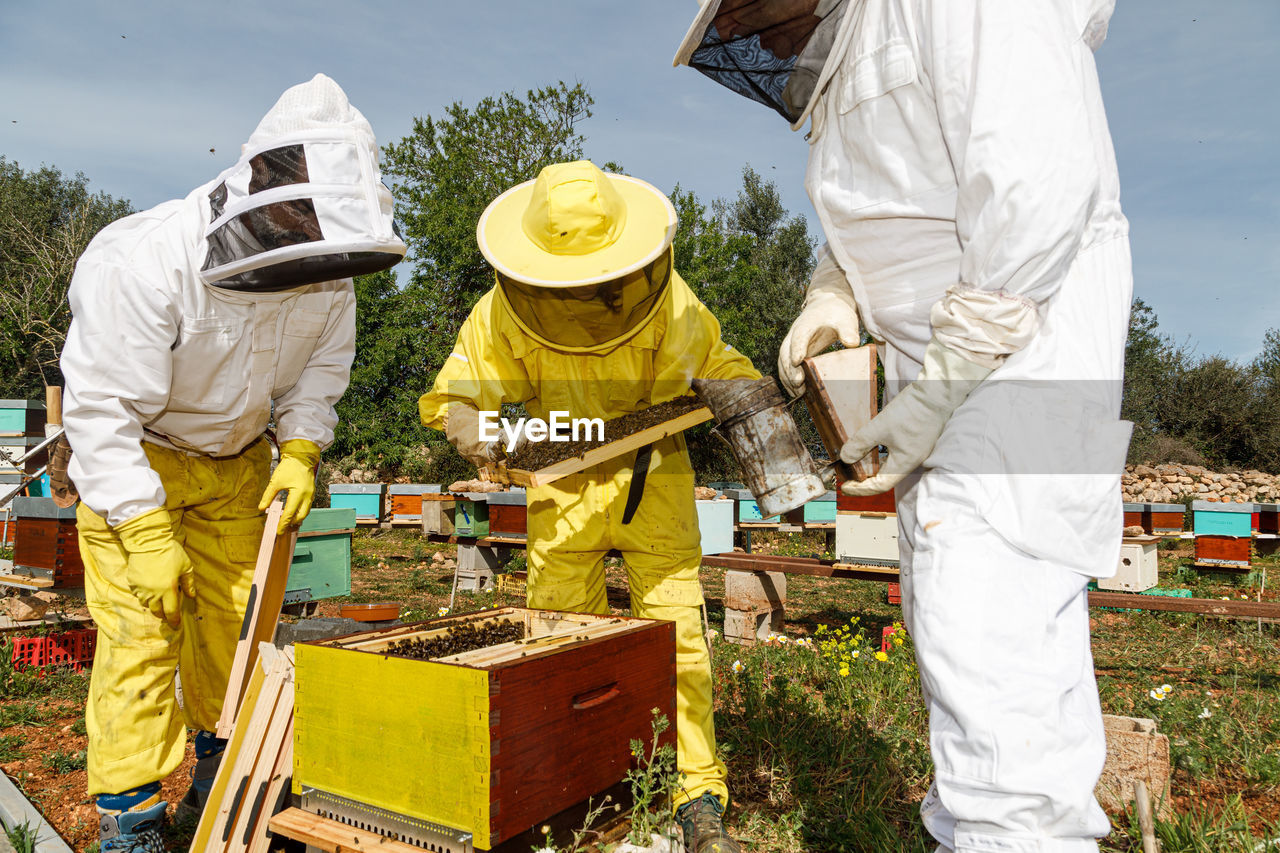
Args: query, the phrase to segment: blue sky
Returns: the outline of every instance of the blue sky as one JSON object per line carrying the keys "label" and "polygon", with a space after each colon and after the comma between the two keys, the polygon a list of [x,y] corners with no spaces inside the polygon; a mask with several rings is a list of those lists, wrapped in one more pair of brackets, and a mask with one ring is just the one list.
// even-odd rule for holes
{"label": "blue sky", "polygon": [[[695,0],[558,0],[555,4],[517,0],[340,2],[194,3],[122,0],[116,3],[6,0],[0,37],[0,154],[28,168],[46,164],[90,177],[91,186],[145,207],[184,194],[231,163],[245,138],[282,90],[322,70],[340,82],[384,143],[408,133],[412,117],[438,113],[449,103],[564,81],[585,83],[595,99],[594,117],[582,125],[592,159],[611,160],[668,191],[678,182],[706,200],[735,194],[745,163],[777,182],[788,206],[818,228],[802,186],[807,144],[776,116],[685,68],[672,69],[670,58],[696,10]],[[1122,200],[1132,225],[1136,293],[1156,308],[1162,330],[1206,353],[1250,360],[1258,351],[1267,328],[1280,328],[1280,8],[1275,0],[1120,0],[1098,62],[1121,173]]]}

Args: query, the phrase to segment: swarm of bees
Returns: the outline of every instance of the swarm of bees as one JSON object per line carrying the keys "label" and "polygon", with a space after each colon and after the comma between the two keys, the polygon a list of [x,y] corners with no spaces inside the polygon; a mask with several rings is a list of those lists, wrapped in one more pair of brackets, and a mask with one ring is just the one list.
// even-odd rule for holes
{"label": "swarm of bees", "polygon": [[525,639],[525,629],[522,622],[501,621],[476,621],[460,623],[449,627],[446,634],[427,638],[411,638],[391,643],[386,651],[392,655],[423,660],[430,660],[509,642]]}

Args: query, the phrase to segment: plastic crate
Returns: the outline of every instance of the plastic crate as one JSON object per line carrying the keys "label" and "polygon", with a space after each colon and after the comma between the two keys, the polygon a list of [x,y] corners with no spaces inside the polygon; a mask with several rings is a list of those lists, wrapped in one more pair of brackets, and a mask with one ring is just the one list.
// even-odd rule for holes
{"label": "plastic crate", "polygon": [[15,669],[40,668],[53,665],[70,665],[77,672],[81,671],[84,664],[91,663],[96,649],[97,628],[72,630],[44,636],[15,638],[12,660]]}

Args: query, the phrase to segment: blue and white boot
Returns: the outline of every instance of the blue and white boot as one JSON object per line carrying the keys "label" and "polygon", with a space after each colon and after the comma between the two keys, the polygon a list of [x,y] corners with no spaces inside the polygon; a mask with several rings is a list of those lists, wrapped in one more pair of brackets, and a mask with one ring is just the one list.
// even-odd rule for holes
{"label": "blue and white boot", "polygon": [[160,796],[160,786],[158,782],[122,794],[98,796],[96,802],[100,820],[99,850],[103,853],[166,853],[162,837],[167,804]]}

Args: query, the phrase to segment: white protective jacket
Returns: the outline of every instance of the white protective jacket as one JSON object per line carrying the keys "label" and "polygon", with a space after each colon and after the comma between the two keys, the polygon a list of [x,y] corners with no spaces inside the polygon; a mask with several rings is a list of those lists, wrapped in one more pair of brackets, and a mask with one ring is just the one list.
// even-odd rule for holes
{"label": "white protective jacket", "polygon": [[807,187],[835,257],[849,281],[866,328],[883,347],[889,393],[915,378],[931,337],[996,370],[954,414],[926,465],[968,475],[974,503],[1008,540],[1032,555],[1065,559],[1083,573],[1103,577],[1114,571],[1119,535],[1118,484],[1131,427],[1119,420],[1124,342],[1132,286],[1126,220],[1120,208],[1118,175],[1092,52],[1105,35],[1112,0],[1063,0],[1032,4],[999,0],[851,0],[812,112]]}
{"label": "white protective jacket", "polygon": [[164,503],[165,494],[141,447],[143,440],[211,456],[235,455],[263,435],[274,412],[278,440],[307,439],[323,448],[331,442],[337,418],[333,407],[346,389],[354,356],[355,298],[350,274],[388,267],[406,251],[391,222],[391,195],[381,184],[372,129],[332,80],[322,76],[287,91],[259,125],[237,164],[188,196],[117,221],[97,235],[77,264],[69,292],[73,318],[60,364],[67,382],[63,421],[74,452],[69,471],[85,504],[114,526]]}

